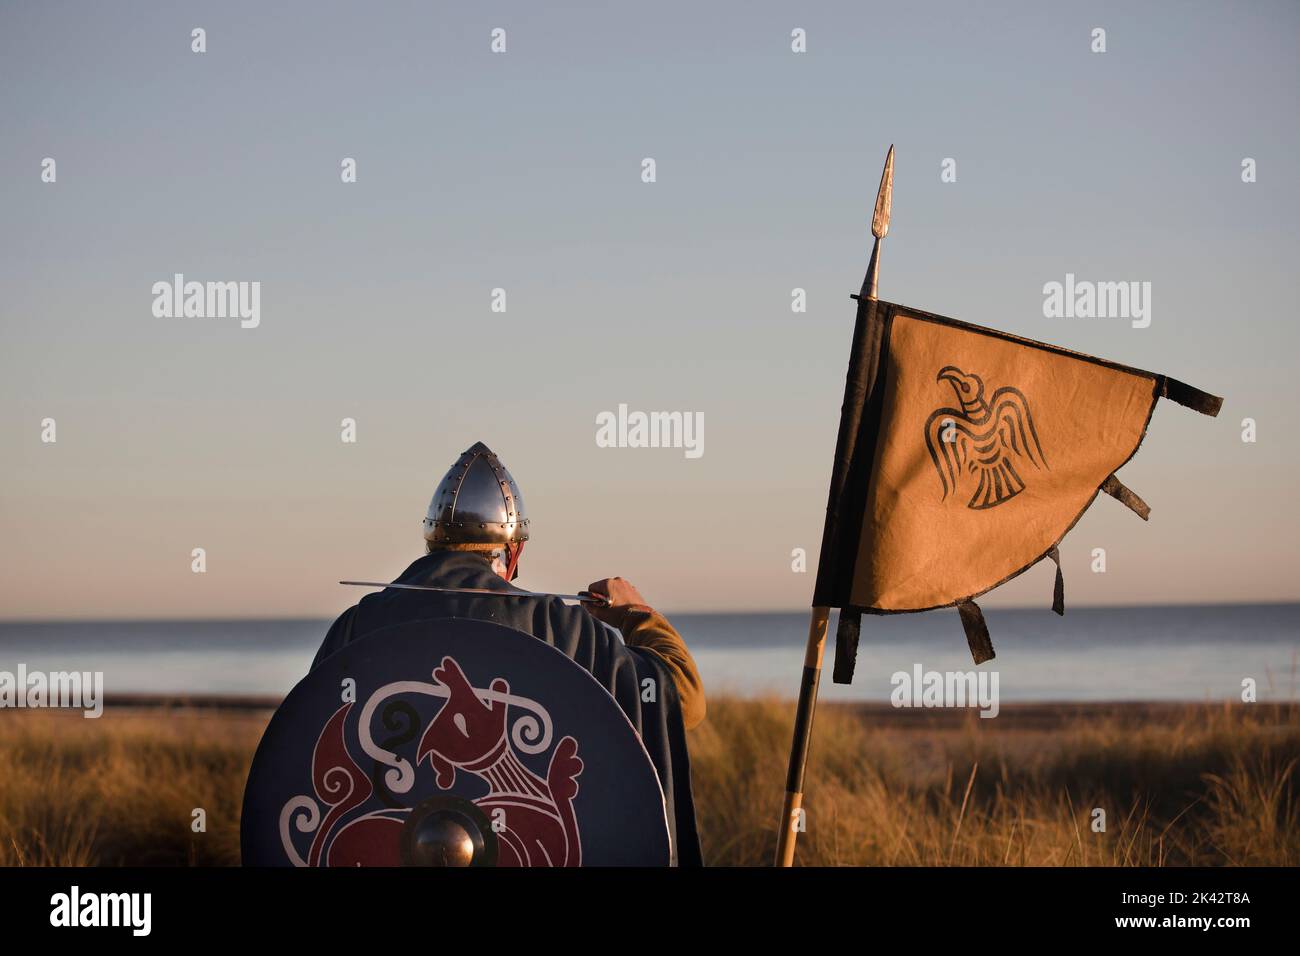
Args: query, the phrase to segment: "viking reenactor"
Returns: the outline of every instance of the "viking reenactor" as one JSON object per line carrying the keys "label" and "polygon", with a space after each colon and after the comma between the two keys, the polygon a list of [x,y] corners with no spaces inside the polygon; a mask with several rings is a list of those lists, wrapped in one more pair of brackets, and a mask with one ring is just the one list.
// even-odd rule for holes
{"label": "viking reenactor", "polygon": [[662,614],[647,605],[633,584],[617,576],[591,584],[582,605],[566,605],[558,595],[533,594],[513,586],[530,529],[519,487],[500,459],[481,441],[464,452],[437,486],[423,523],[427,553],[409,566],[387,589],[366,596],[342,613],[329,631],[313,663],[313,669],[341,648],[381,629],[412,622],[450,618],[475,619],[514,628],[551,645],[586,670],[611,695],[636,730],[656,770],[663,793],[675,864],[701,864],[684,731],[702,722],[706,710],[702,686],[693,658],[679,634]]}

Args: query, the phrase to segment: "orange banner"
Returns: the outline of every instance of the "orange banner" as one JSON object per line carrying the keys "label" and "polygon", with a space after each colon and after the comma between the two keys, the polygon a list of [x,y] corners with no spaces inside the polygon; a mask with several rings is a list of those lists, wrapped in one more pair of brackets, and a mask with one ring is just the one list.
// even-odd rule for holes
{"label": "orange banner", "polygon": [[1136,452],[1159,394],[1155,378],[1066,353],[1024,346],[1020,341],[969,330],[904,312],[892,314],[888,350],[882,365],[881,419],[851,594],[852,605],[883,610],[918,610],[947,605],[990,589],[1041,559],[1078,519],[1107,478]]}

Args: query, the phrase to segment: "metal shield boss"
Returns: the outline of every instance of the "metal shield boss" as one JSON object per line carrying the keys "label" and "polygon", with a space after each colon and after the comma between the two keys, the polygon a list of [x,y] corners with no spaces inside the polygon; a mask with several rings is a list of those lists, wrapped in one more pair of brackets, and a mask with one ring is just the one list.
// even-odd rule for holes
{"label": "metal shield boss", "polygon": [[254,757],[245,792],[240,831],[244,865],[349,866],[447,865],[494,866],[667,865],[670,853],[664,802],[655,770],[633,727],[610,694],[583,669],[554,648],[528,634],[486,621],[436,618],[381,629],[333,654],[295,687],[272,718]]}

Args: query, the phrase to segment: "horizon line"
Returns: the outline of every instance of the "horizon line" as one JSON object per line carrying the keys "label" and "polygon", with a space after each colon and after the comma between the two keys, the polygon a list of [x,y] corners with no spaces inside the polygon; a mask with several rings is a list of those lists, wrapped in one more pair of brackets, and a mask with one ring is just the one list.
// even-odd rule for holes
{"label": "horizon line", "polygon": [[[200,616],[188,617],[163,616],[159,617],[26,617],[0,618],[0,625],[51,624],[203,623],[317,621],[332,621],[337,615]],[[1300,606],[1300,598],[1289,599],[1097,604],[1072,605],[1072,610],[1127,610],[1169,608],[1216,608],[1233,607]],[[699,616],[759,616],[779,614],[804,614],[811,609],[806,607],[759,610],[730,610],[726,609],[661,611],[666,617]],[[1051,611],[1050,606],[1030,605],[984,606],[985,612],[1020,611]],[[866,612],[868,616],[887,617],[957,609],[953,606],[913,611],[892,611],[873,614]]]}

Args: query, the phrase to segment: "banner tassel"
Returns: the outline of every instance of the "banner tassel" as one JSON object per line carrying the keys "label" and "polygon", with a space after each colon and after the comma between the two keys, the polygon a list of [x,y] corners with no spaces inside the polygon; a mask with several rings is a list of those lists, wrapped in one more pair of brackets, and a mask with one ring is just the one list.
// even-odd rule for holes
{"label": "banner tassel", "polygon": [[1057,546],[1052,546],[1047,556],[1056,564],[1056,571],[1053,596],[1052,610],[1058,615],[1063,616],[1064,612],[1064,593],[1063,574],[1061,566],[1059,550]]}
{"label": "banner tassel", "polygon": [[1123,484],[1115,475],[1111,474],[1103,483],[1100,490],[1110,495],[1132,510],[1145,521],[1149,520],[1150,508],[1143,500]]}
{"label": "banner tassel", "polygon": [[835,658],[833,673],[833,682],[839,684],[851,684],[853,678],[860,635],[861,613],[851,608],[840,608],[836,635]]}
{"label": "banner tassel", "polygon": [[994,659],[995,655],[986,623],[979,607],[973,601],[967,600],[956,604],[975,665]]}

